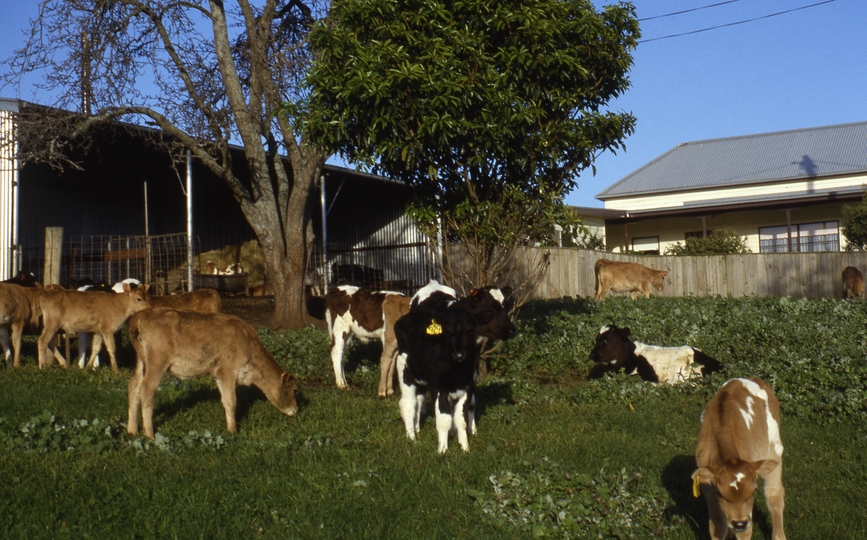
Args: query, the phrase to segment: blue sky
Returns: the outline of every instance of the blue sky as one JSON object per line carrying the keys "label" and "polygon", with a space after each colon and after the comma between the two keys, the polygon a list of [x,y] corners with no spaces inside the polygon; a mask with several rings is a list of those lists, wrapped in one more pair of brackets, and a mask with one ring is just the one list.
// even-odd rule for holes
{"label": "blue sky", "polygon": [[[587,170],[579,180],[579,188],[567,197],[569,205],[599,207],[603,206],[593,195],[682,142],[863,121],[867,119],[867,0],[839,0],[795,11],[790,10],[819,3],[824,0],[633,0],[641,25],[644,41],[635,52],[630,89],[612,105],[612,109],[630,111],[637,117],[637,131],[626,140],[626,151],[598,158],[596,177]],[[0,58],[8,58],[23,42],[29,19],[36,16],[36,1],[1,0],[4,10],[4,32],[0,33]],[[31,88],[24,85],[19,98],[40,101]],[[717,27],[704,32],[651,41],[655,38]],[[667,17],[650,18],[685,10],[695,11]],[[613,2],[606,0],[593,0],[597,8]],[[762,17],[766,18],[742,24],[722,26]],[[14,98],[6,88],[0,95]],[[716,3],[724,5],[696,10]]]}
{"label": "blue sky", "polygon": [[[867,121],[867,33],[863,30],[867,19],[867,2],[860,0],[837,0],[826,4],[742,24],[672,38],[640,43],[635,52],[630,89],[612,105],[613,110],[631,111],[637,118],[636,132],[626,140],[626,152],[599,157],[596,177],[585,171],[579,182],[579,189],[566,197],[569,205],[599,207],[603,206],[593,195],[683,142],[863,121]],[[823,0],[741,0],[676,16],[641,21],[643,40],[739,22],[818,3]],[[720,3],[724,0],[634,0],[639,19]],[[598,7],[612,2],[593,0]]]}

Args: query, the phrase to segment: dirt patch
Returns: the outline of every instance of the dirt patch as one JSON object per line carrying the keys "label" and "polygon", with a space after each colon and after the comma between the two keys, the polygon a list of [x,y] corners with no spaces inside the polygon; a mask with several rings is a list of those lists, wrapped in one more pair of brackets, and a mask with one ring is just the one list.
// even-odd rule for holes
{"label": "dirt patch", "polygon": [[[274,297],[222,296],[222,312],[243,319],[255,328],[264,327],[270,327],[270,321],[274,308]],[[310,297],[308,301],[308,313],[316,319],[316,327],[326,328],[324,317],[324,300],[320,297]]]}
{"label": "dirt patch", "polygon": [[222,301],[222,312],[231,315],[236,316],[247,322],[255,328],[268,326],[274,307],[274,299],[272,297],[223,296]]}

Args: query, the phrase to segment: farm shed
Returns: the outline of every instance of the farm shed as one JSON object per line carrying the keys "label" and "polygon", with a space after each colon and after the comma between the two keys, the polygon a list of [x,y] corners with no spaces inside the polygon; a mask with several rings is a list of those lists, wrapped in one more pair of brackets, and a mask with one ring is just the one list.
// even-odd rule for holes
{"label": "farm shed", "polygon": [[[168,156],[149,145],[149,138],[161,136],[156,130],[135,126],[115,126],[105,129],[90,149],[75,156],[82,168],[58,171],[44,164],[18,163],[15,153],[15,114],[27,107],[40,107],[20,100],[0,98],[0,276],[3,280],[22,268],[41,276],[46,227],[63,227],[64,245],[62,277],[83,277],[85,260],[101,264],[89,267],[90,277],[109,280],[130,276],[152,282],[158,273],[176,270],[186,259],[186,225],[185,166],[175,170]],[[403,214],[411,193],[407,187],[384,178],[326,164],[319,200],[311,201],[314,228],[318,241],[312,265],[329,284],[341,280],[406,289],[425,282],[432,274],[431,258],[422,238]],[[205,167],[193,160],[192,173],[193,249],[198,253],[241,244],[255,237],[228,187]],[[130,261],[172,250],[166,260],[130,265]],[[246,164],[238,147],[238,167]]]}

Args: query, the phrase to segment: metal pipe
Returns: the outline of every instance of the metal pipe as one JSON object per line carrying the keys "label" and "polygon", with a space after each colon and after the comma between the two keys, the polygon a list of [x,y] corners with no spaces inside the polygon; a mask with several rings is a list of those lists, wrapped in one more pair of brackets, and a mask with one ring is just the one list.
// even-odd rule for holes
{"label": "metal pipe", "polygon": [[328,261],[327,238],[327,216],[326,205],[325,182],[325,177],[323,174],[320,178],[320,201],[321,209],[322,231],[322,251],[323,277],[325,281],[325,285],[326,291],[330,283],[327,261]]}
{"label": "metal pipe", "polygon": [[187,236],[188,242],[187,251],[188,273],[187,271],[188,284],[187,291],[193,291],[193,222],[192,199],[192,158],[190,150],[187,150],[187,155],[186,196],[187,224]]}

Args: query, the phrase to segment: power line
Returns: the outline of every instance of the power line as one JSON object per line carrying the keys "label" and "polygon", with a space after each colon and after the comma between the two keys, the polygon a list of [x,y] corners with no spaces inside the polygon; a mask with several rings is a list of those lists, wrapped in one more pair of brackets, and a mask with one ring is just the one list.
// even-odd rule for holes
{"label": "power line", "polygon": [[776,16],[785,14],[834,2],[836,0],[827,0],[809,5],[791,9],[762,16],[735,22],[720,25],[697,30],[664,36],[654,38],[639,40],[639,43],[644,43],[699,33],[706,32],[712,30],[743,24],[769,18]]}
{"label": "power line", "polygon": [[728,1],[719,2],[714,4],[680,11],[655,16],[642,18],[638,19],[640,22],[650,20],[683,14],[723,5],[728,4],[735,3],[741,0],[726,0]]}

